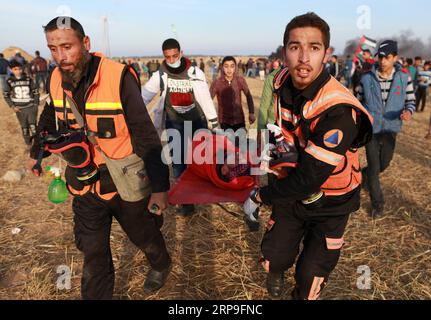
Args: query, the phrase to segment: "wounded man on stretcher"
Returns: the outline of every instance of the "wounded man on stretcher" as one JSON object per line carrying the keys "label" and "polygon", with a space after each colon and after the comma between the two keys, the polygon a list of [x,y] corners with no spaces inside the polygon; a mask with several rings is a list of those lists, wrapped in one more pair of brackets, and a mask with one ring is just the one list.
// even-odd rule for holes
{"label": "wounded man on stretcher", "polygon": [[[233,202],[243,203],[257,185],[259,175],[269,172],[279,176],[284,176],[289,168],[296,166],[297,154],[291,150],[281,150],[280,145],[272,145],[270,153],[271,157],[265,154],[263,159],[257,156],[256,150],[250,150],[251,143],[242,141],[235,143],[235,137],[225,133],[214,134],[207,131],[201,131],[194,136],[191,149],[191,161],[184,172],[169,192],[169,203],[174,204],[203,204]],[[258,228],[257,211],[254,217],[247,217],[246,221],[251,230]]]}

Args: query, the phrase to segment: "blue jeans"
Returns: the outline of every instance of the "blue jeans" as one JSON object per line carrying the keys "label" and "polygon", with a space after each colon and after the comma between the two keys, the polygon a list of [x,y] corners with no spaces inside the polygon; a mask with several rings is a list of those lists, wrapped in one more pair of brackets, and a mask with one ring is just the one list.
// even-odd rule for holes
{"label": "blue jeans", "polygon": [[396,143],[396,133],[380,133],[378,134],[374,134],[370,142],[366,146],[367,167],[363,169],[362,173],[366,175],[366,180],[371,199],[372,207],[377,208],[384,206],[384,196],[381,188],[379,176],[384,170],[388,168],[393,157]]}
{"label": "blue jeans", "polygon": [[246,73],[246,77],[255,77],[255,73],[254,69],[248,69]]}
{"label": "blue jeans", "polygon": [[[187,166],[186,161],[187,157],[186,153],[189,147],[189,142],[191,142],[194,134],[197,130],[202,129],[207,129],[207,125],[205,120],[203,119],[192,121],[192,128],[191,132],[192,136],[188,136],[186,142],[184,138],[185,134],[189,135],[190,130],[187,132],[185,132],[184,127],[185,122],[172,121],[167,115],[166,120],[166,129],[175,129],[179,131],[181,139],[180,143],[182,144],[180,148],[181,152],[181,159],[180,163],[174,161],[172,165],[174,177],[176,179],[186,170]],[[170,137],[167,143],[171,143],[174,137]],[[175,159],[172,154],[174,147],[171,151],[171,157]]]}
{"label": "blue jeans", "polygon": [[46,92],[47,91],[46,89],[47,73],[43,73],[41,72],[36,74],[35,78],[36,86],[39,90],[40,86],[41,82],[43,86],[43,90]]}

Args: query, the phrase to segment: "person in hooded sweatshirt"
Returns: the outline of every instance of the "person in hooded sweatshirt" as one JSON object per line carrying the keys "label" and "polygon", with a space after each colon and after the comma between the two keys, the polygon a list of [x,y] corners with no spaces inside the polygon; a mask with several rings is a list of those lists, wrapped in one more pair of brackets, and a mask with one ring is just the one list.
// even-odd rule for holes
{"label": "person in hooded sweatshirt", "polygon": [[254,104],[252,96],[244,77],[239,75],[236,61],[234,57],[230,56],[226,56],[222,61],[222,67],[220,73],[220,77],[213,82],[210,89],[211,98],[217,97],[218,107],[218,117],[221,129],[231,129],[236,130],[246,127],[245,118],[243,109],[241,91],[246,96],[249,113],[249,117],[248,117],[250,125],[254,123],[256,119],[254,111]]}

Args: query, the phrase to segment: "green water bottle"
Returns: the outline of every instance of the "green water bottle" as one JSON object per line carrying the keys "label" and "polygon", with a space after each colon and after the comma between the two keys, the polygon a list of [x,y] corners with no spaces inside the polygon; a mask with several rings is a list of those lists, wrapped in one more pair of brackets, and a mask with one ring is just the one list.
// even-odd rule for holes
{"label": "green water bottle", "polygon": [[52,167],[51,170],[52,174],[53,173],[55,177],[51,184],[49,185],[48,192],[48,199],[52,202],[58,204],[58,203],[62,203],[67,199],[68,195],[68,191],[65,182],[61,179],[60,170],[56,168],[54,168],[58,170],[54,170]]}

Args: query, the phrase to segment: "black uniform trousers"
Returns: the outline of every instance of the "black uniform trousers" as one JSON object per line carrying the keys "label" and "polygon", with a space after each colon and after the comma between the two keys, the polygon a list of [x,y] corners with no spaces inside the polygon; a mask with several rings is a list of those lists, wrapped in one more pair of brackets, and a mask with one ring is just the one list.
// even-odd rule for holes
{"label": "black uniform trousers", "polygon": [[110,236],[112,217],[115,217],[133,244],[143,251],[151,266],[159,272],[168,267],[171,261],[160,229],[163,223],[163,218],[150,213],[147,208],[149,198],[136,202],[125,202],[117,195],[107,202],[90,192],[82,196],[75,197],[73,201],[75,242],[78,249],[84,253],[84,260],[81,283],[81,293],[83,299],[98,299],[107,300],[112,298],[113,292],[115,275],[110,246]]}
{"label": "black uniform trousers", "polygon": [[[283,272],[289,269],[294,264],[297,257],[295,276],[296,286],[292,294],[294,299],[317,299],[328,280],[329,275],[335,267],[340,257],[340,251],[343,244],[343,236],[349,217],[349,213],[332,216],[321,216],[316,209],[312,211],[308,210],[299,202],[293,202],[289,204],[274,204],[273,211],[261,244],[263,259],[269,261],[269,272]],[[300,253],[301,240],[303,245]]]}

